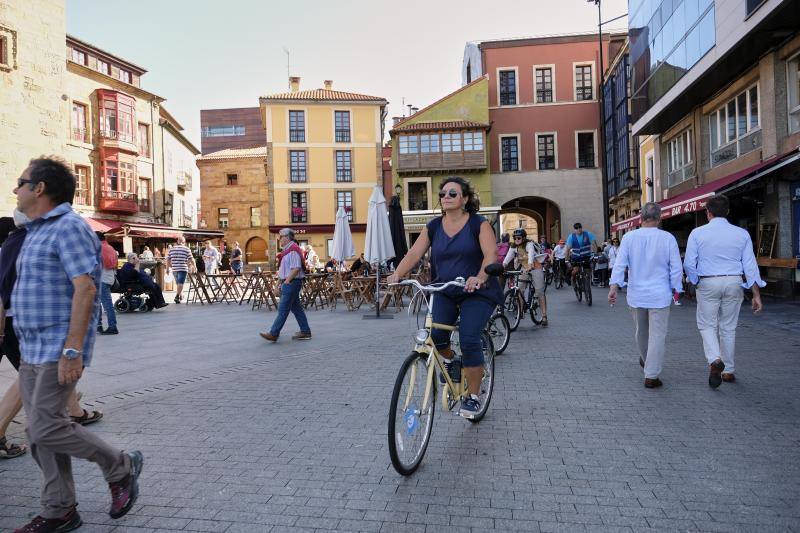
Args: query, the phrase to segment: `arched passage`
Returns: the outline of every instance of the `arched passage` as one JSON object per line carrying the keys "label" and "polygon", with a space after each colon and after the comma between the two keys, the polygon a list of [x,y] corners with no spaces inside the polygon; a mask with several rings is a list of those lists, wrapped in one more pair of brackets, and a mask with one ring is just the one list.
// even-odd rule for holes
{"label": "arched passage", "polygon": [[260,237],[253,237],[247,241],[245,250],[246,260],[247,263],[252,263],[267,262],[267,244],[265,240]]}
{"label": "arched passage", "polygon": [[525,196],[516,198],[505,203],[501,207],[500,217],[502,231],[510,231],[505,227],[522,223],[530,237],[537,238],[543,235],[551,242],[555,242],[562,237],[561,232],[561,211],[557,204],[545,198],[533,196]]}

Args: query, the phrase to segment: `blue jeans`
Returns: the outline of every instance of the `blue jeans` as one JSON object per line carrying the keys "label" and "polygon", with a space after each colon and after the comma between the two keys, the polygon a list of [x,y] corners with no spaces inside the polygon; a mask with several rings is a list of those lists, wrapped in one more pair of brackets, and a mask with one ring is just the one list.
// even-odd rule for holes
{"label": "blue jeans", "polygon": [[302,283],[302,279],[295,279],[288,284],[281,284],[281,292],[278,309],[278,313],[270,329],[270,334],[276,337],[278,337],[288,317],[290,311],[295,317],[302,333],[307,333],[311,332],[303,307],[300,301],[300,294]]}
{"label": "blue jeans", "polygon": [[[107,317],[108,327],[116,327],[117,323],[115,311],[112,300],[111,293],[111,284],[101,283],[100,297],[100,301]],[[102,311],[98,316],[98,325],[102,327]]]}
{"label": "blue jeans", "polygon": [[[460,309],[459,339],[462,355],[462,367],[468,367],[483,366],[484,360],[480,336],[495,307],[493,303],[484,297],[476,295],[465,295],[454,298],[443,293],[439,293],[434,296],[433,321],[441,324],[454,325],[459,318]],[[434,329],[432,333],[432,338],[438,349],[446,348],[450,343],[450,331]]]}

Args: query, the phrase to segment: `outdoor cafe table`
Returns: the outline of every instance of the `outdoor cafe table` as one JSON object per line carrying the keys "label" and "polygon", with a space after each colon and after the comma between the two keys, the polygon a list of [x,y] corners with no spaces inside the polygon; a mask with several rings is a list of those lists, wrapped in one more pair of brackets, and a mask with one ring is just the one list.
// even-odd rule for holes
{"label": "outdoor cafe table", "polygon": [[371,303],[374,301],[375,280],[375,276],[354,276],[345,283],[349,283],[351,287],[357,291],[360,300],[359,305],[364,302]]}
{"label": "outdoor cafe table", "polygon": [[302,302],[305,308],[314,305],[316,309],[323,308],[328,304],[327,290],[328,286],[327,282],[329,277],[329,273],[310,273],[305,276],[305,281],[303,285],[303,289]]}
{"label": "outdoor cafe table", "polygon": [[213,301],[218,302],[234,303],[238,302],[241,296],[240,291],[238,277],[232,273],[224,274],[206,274],[207,285],[211,292],[211,297]]}

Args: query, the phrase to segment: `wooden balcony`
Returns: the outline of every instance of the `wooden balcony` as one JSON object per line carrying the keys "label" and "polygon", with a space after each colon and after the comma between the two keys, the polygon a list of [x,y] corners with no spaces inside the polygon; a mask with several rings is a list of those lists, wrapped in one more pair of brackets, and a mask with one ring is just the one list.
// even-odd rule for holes
{"label": "wooden balcony", "polygon": [[442,152],[406,154],[398,154],[397,171],[399,175],[411,175],[432,172],[463,171],[479,171],[487,169],[487,161],[485,149],[476,151]]}
{"label": "wooden balcony", "polygon": [[107,148],[116,148],[135,154],[139,155],[139,148],[132,134],[125,133],[120,131],[101,128],[99,134],[102,145]]}
{"label": "wooden balcony", "polygon": [[122,214],[136,214],[139,210],[138,200],[135,193],[104,190],[99,192],[99,201],[98,210],[100,211],[117,213]]}

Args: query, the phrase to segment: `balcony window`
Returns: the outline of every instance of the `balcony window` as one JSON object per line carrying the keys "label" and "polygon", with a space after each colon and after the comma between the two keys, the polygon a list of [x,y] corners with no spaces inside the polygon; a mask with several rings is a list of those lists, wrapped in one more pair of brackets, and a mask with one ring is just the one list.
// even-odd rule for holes
{"label": "balcony window", "polygon": [[111,68],[109,63],[99,59],[97,61],[97,71],[109,76],[111,75]]}
{"label": "balcony window", "polygon": [[575,67],[575,100],[578,101],[593,100],[593,94],[592,65],[579,65]]}
{"label": "balcony window", "polygon": [[682,182],[688,179],[690,172],[680,172],[692,163],[693,145],[692,129],[689,128],[670,140],[667,144],[667,165],[668,169],[667,184],[670,187]]}
{"label": "balcony window", "polygon": [[709,128],[711,139],[711,148],[712,152],[728,144],[741,139],[760,127],[759,108],[758,85],[756,84],[743,91],[720,107],[709,116]]}
{"label": "balcony window", "polygon": [[228,186],[236,186],[238,183],[238,174],[227,174],[226,177],[226,182]]}
{"label": "balcony window", "polygon": [[401,135],[399,138],[399,154],[414,154],[418,153],[418,136],[414,135]]}
{"label": "balcony window", "polygon": [[335,111],[335,142],[351,142],[350,121],[350,111]]}
{"label": "balcony window", "polygon": [[293,191],[291,194],[290,206],[291,210],[291,223],[306,223],[308,219],[307,193],[302,191]]}
{"label": "balcony window", "polygon": [[515,135],[514,137],[501,137],[501,166],[503,172],[515,171],[519,171],[519,162],[518,139]]}
{"label": "balcony window", "polygon": [[462,142],[461,133],[443,133],[442,136],[442,152],[462,152]]}
{"label": "balcony window", "polygon": [[304,111],[289,111],[289,142],[305,142],[305,118]]}
{"label": "balcony window", "polygon": [[135,143],[134,133],[135,115],[135,100],[127,95],[111,91],[104,91],[99,91],[100,109],[100,131],[102,136],[109,139],[113,139],[123,141],[130,143]]}
{"label": "balcony window", "polygon": [[73,48],[71,57],[73,62],[77,63],[84,66],[88,65],[88,58],[86,53],[80,50]]}
{"label": "balcony window", "polygon": [[290,162],[290,182],[304,182],[307,180],[306,161],[306,152],[302,150],[289,150]]}
{"label": "balcony window", "polygon": [[508,105],[516,105],[517,101],[516,96],[516,70],[501,70],[499,73],[499,103],[501,106]]}
{"label": "balcony window", "polygon": [[138,123],[138,140],[140,152],[140,155],[147,158],[151,157],[150,137],[149,132],[149,124]]}
{"label": "balcony window", "polygon": [[73,203],[77,205],[91,205],[91,191],[89,178],[90,172],[90,168],[87,166],[75,165],[74,170],[76,181],[76,189]]}
{"label": "balcony window", "polygon": [[579,132],[577,135],[578,157],[578,168],[593,168],[595,165],[594,132]]}
{"label": "balcony window", "polygon": [[101,197],[111,199],[131,201],[136,201],[135,181],[136,179],[136,162],[133,156],[116,150],[106,150],[106,158],[103,162],[103,171],[102,180]]}
{"label": "balcony window", "polygon": [[537,146],[538,168],[542,170],[556,169],[555,144],[555,136],[552,134],[543,134],[541,135],[537,135]]}
{"label": "balcony window", "polygon": [[351,151],[347,150],[337,150],[335,155],[336,157],[336,182],[351,182],[352,180]]}
{"label": "balcony window", "polygon": [[483,133],[479,131],[475,132],[463,132],[463,147],[464,151],[483,151]]}
{"label": "balcony window", "polygon": [[535,91],[535,101],[538,103],[546,103],[553,102],[553,71],[551,67],[544,68],[536,68],[535,73],[535,80],[536,84]]}
{"label": "balcony window", "polygon": [[73,102],[72,107],[72,124],[71,139],[81,142],[88,142],[87,119],[87,106],[77,102]]}
{"label": "balcony window", "polygon": [[261,226],[261,207],[250,207],[250,226],[256,228]]}
{"label": "balcony window", "polygon": [[118,79],[123,82],[126,83],[131,84],[131,78],[132,80],[131,72],[128,71],[123,69],[120,69],[118,75]]}
{"label": "balcony window", "polygon": [[229,208],[218,208],[218,229],[227,229],[229,226]]}
{"label": "balcony window", "polygon": [[787,80],[787,94],[789,114],[789,131],[794,132],[800,131],[800,55],[796,55],[787,62],[788,75]]}
{"label": "balcony window", "polygon": [[352,191],[336,191],[336,201],[337,199],[336,207],[337,213],[340,206],[343,208],[347,214],[348,218],[348,222],[353,222],[353,195]]}
{"label": "balcony window", "polygon": [[420,136],[420,153],[437,153],[440,151],[439,140],[439,134],[426,134]]}
{"label": "balcony window", "polygon": [[138,197],[138,203],[139,211],[144,212],[150,212],[151,208],[151,203],[150,201],[152,188],[151,185],[151,180],[147,178],[139,178],[138,183],[138,189],[137,193]]}

